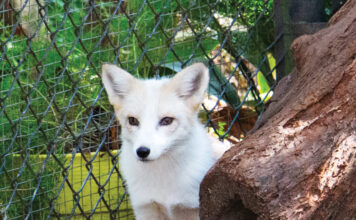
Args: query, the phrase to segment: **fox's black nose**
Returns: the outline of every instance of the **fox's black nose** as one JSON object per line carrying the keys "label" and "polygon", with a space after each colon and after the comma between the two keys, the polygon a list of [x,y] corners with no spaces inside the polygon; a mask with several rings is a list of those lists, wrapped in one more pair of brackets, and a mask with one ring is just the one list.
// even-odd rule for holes
{"label": "fox's black nose", "polygon": [[139,147],[136,151],[136,152],[139,158],[143,159],[145,158],[149,155],[150,151],[150,149],[146,147],[143,146]]}

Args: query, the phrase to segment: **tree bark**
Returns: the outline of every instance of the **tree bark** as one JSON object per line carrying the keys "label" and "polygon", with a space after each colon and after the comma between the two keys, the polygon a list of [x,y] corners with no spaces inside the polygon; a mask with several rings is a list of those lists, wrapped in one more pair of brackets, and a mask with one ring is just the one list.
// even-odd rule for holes
{"label": "tree bark", "polygon": [[201,202],[201,219],[356,219],[356,213],[356,26],[356,0],[349,0],[331,19],[328,27],[312,35],[305,35],[295,40],[291,47],[295,62],[295,67],[291,74],[281,80],[276,88],[269,107],[250,134],[244,140],[227,151],[202,181],[200,194]]}

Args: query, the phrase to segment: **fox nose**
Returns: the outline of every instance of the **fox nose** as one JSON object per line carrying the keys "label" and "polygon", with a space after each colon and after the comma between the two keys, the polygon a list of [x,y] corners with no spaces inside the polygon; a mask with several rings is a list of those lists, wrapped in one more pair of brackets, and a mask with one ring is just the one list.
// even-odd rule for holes
{"label": "fox nose", "polygon": [[150,149],[146,147],[143,146],[139,147],[136,151],[136,152],[139,158],[143,159],[145,158],[149,155],[150,151]]}

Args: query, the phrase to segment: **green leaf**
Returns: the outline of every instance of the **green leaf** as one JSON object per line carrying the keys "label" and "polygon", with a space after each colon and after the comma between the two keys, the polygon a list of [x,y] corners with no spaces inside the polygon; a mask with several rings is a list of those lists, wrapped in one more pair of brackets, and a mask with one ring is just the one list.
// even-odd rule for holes
{"label": "green leaf", "polygon": [[263,94],[263,93],[267,93],[270,89],[269,85],[268,85],[267,81],[261,72],[258,72],[257,75],[257,81],[259,88],[259,92]]}

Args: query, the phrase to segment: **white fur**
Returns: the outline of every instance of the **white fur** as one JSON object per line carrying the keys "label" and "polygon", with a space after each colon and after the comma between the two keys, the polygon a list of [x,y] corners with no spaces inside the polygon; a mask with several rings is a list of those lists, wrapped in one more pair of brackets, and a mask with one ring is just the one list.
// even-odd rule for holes
{"label": "white fur", "polygon": [[[213,155],[208,136],[197,116],[197,111],[202,100],[209,81],[208,69],[202,64],[198,63],[186,68],[171,79],[153,80],[138,80],[125,71],[113,65],[107,64],[103,65],[103,81],[111,103],[114,107],[118,119],[122,127],[121,138],[123,142],[120,158],[120,166],[123,176],[126,181],[132,204],[137,219],[178,219],[199,219],[199,186],[204,176],[216,160]],[[141,146],[149,147],[151,151],[146,161],[140,160],[135,151]],[[172,124],[163,126],[158,122],[165,117],[174,117]],[[140,125],[134,126],[129,124],[128,117],[134,117],[138,119]]]}

